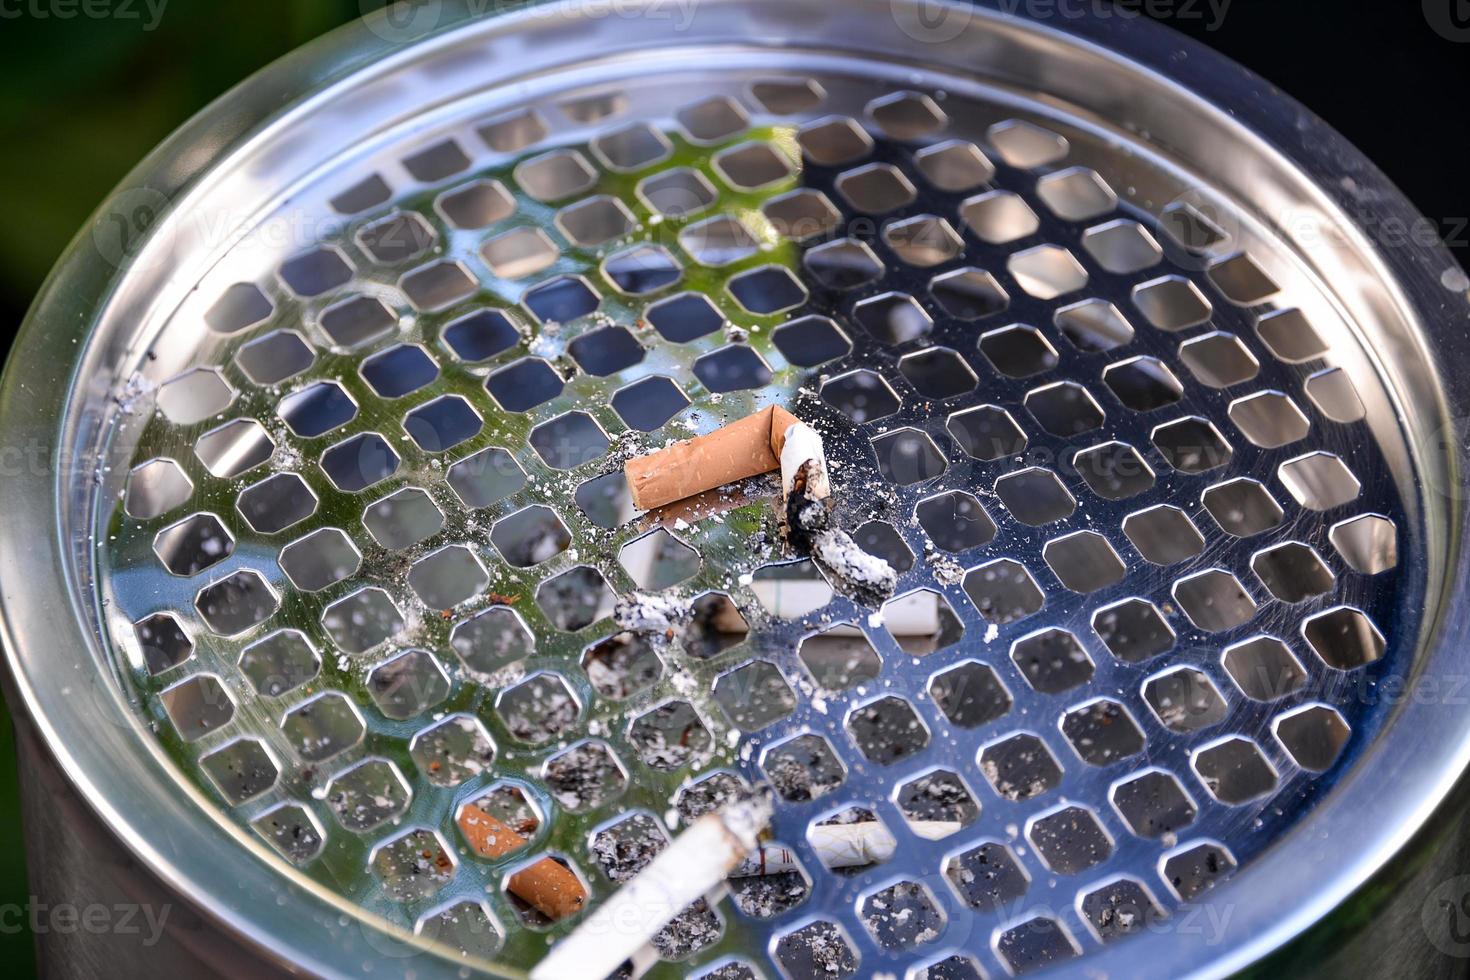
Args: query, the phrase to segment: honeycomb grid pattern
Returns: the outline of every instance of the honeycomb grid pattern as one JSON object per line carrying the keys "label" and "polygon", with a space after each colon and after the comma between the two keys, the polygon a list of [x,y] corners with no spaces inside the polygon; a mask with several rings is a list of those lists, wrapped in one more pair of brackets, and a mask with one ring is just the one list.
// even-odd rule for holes
{"label": "honeycomb grid pattern", "polygon": [[[158,567],[169,579],[120,638],[171,750],[288,860],[370,910],[474,956],[532,959],[549,923],[505,891],[508,876],[536,855],[561,861],[597,901],[628,873],[603,837],[641,811],[647,856],[736,784],[769,777],[781,800],[773,830],[805,870],[666,930],[658,951],[691,973],[741,961],[796,977],[838,975],[881,964],[971,957],[989,973],[1020,972],[1112,942],[1247,862],[1287,819],[1272,800],[1310,800],[1314,776],[1340,763],[1364,723],[1336,706],[1359,677],[1386,669],[1385,610],[1369,594],[1392,595],[1397,504],[1341,395],[1321,400],[1325,344],[1258,263],[1226,242],[1205,254],[1120,197],[1102,162],[1045,121],[1010,118],[997,107],[849,79],[764,76],[640,119],[623,91],[586,93],[488,119],[406,150],[355,185],[331,189],[343,230],[284,257],[272,277],[227,286],[204,318],[220,354],[163,382],[128,471],[111,568]],[[878,618],[827,588],[808,608],[771,610],[754,588],[779,556],[746,546],[769,522],[761,496],[721,517],[663,521],[618,510],[620,458],[775,402],[817,422],[846,487],[838,518],[901,572],[898,594]],[[638,589],[677,592],[734,612],[750,632],[654,644],[611,623],[611,597]],[[886,867],[827,869],[808,840],[821,823],[882,825],[895,841]],[[504,856],[477,855],[462,822],[469,806],[525,816],[527,843]],[[900,623],[932,613],[936,623],[912,637]],[[914,779],[940,770],[952,777],[915,791]]]}

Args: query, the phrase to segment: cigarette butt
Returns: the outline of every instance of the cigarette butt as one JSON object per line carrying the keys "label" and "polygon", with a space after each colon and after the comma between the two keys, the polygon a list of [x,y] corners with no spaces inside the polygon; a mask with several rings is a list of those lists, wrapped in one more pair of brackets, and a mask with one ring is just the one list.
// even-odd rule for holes
{"label": "cigarette butt", "polygon": [[789,412],[778,406],[773,406],[770,410],[772,414],[770,444],[778,466],[780,456],[784,449],[786,435],[792,426],[800,423],[799,419]]}
{"label": "cigarette butt", "polygon": [[526,837],[511,827],[477,806],[470,804],[462,808],[456,822],[464,837],[476,853],[487,858],[498,858],[526,844]]}
{"label": "cigarette butt", "polygon": [[582,910],[588,895],[583,885],[571,871],[551,858],[546,857],[511,875],[507,883],[508,890],[551,920],[557,921]]}
{"label": "cigarette butt", "polygon": [[758,835],[771,818],[770,804],[763,800],[738,801],[701,817],[629,881],[623,884],[530,972],[531,980],[577,980],[608,975],[650,941],[677,914],[721,884],[757,844]]}
{"label": "cigarette butt", "polygon": [[[554,921],[576,913],[585,903],[587,896],[584,886],[570,870],[548,856],[512,874],[507,881],[507,889],[523,901]],[[478,807],[466,806],[460,813],[457,824],[472,848],[482,856],[492,858],[503,856],[524,845],[527,839],[511,827]]]}
{"label": "cigarette butt", "polygon": [[767,503],[770,496],[766,493],[752,493],[739,488],[714,488],[641,514],[637,523],[637,529],[641,531],[661,526],[673,530],[681,530],[680,525],[692,525],[715,515],[721,515],[755,502]]}
{"label": "cigarette butt", "polygon": [[639,510],[650,510],[732,482],[777,469],[786,431],[799,420],[783,409],[772,406],[702,436],[677,443],[660,451],[632,459],[625,463],[624,470],[633,503]]}
{"label": "cigarette butt", "polygon": [[[867,822],[842,825],[817,825],[810,830],[808,838],[819,859],[827,868],[845,868],[860,867],[883,862],[892,857],[897,843],[882,823]],[[794,852],[783,844],[761,844],[729,873],[731,878],[754,877],[801,871],[802,867]],[[908,826],[915,835],[928,840],[937,840],[955,833],[963,825],[950,821],[909,821]]]}

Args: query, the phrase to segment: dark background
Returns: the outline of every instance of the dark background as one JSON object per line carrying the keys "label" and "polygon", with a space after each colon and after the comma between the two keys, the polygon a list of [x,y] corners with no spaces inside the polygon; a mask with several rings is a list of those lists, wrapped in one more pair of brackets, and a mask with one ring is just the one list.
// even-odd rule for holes
{"label": "dark background", "polygon": [[[17,326],[49,267],[109,189],[162,138],[230,86],[286,52],[378,5],[376,0],[168,0],[156,20],[141,0],[104,0],[92,8],[114,11],[107,17],[59,16],[73,0],[0,0],[0,274],[0,323]],[[1464,264],[1470,265],[1470,111],[1470,0],[1231,0],[1219,24],[1203,0],[1131,0],[1130,8],[1160,14],[1167,23],[1253,69],[1322,116],[1377,163],[1427,217]],[[24,905],[27,896],[11,732],[0,707],[0,903]],[[0,958],[20,976],[32,972],[32,947],[27,933],[0,933]],[[1047,0],[1036,9],[1080,9],[1093,0]]]}

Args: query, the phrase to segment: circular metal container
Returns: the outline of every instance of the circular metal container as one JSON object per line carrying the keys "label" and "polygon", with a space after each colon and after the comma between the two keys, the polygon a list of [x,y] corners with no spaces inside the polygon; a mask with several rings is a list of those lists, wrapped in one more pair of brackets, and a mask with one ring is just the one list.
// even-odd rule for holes
{"label": "circular metal container", "polygon": [[[505,891],[508,876],[543,854],[570,866],[595,905],[637,864],[607,859],[615,844],[659,847],[724,787],[770,779],[778,792],[772,832],[802,866],[778,901],[745,881],[655,944],[666,975],[999,975],[1047,968],[1158,977],[1367,962],[1441,968],[1459,953],[1457,788],[1467,762],[1464,523],[1467,278],[1443,249],[1394,235],[1418,217],[1378,171],[1301,106],[1221,57],[1125,13],[1031,20],[981,4],[705,0],[694,5],[549,3],[485,14],[436,2],[340,31],[254,77],[174,135],[125,181],[59,263],[23,327],[0,390],[0,429],[12,451],[0,531],[6,650],[27,736],[31,832],[46,886],[163,895],[198,914],[173,932],[180,961],[228,972],[523,974],[574,922],[550,923]],[[897,604],[864,608],[779,549],[765,483],[715,513],[633,514],[618,485],[621,460],[772,404],[784,404],[822,430],[835,470],[838,521],[900,572]],[[737,633],[618,634],[611,599],[653,590],[744,621]],[[831,821],[883,826],[893,856],[845,874],[822,866],[809,829]],[[462,821],[481,804],[524,808],[527,846],[497,859],[477,853]],[[772,602],[771,576],[823,593],[808,609]],[[68,832],[129,857],[88,866],[67,851]],[[77,972],[130,955],[111,949],[65,960]],[[909,827],[936,818],[957,825],[939,841]],[[649,658],[608,681],[623,654]]]}

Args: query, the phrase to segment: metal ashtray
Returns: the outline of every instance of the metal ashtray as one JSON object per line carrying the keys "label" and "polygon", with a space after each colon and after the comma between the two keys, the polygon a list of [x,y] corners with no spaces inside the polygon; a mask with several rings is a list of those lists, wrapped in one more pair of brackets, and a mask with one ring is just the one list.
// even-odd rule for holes
{"label": "metal ashtray", "polygon": [[[9,478],[0,524],[5,636],[16,691],[35,730],[31,835],[58,881],[98,877],[59,826],[137,860],[112,876],[153,886],[198,913],[192,965],[230,974],[280,968],[327,975],[523,975],[580,919],[527,904],[506,882],[545,859],[595,907],[699,815],[753,783],[773,787],[780,873],[739,877],[663,929],[638,971],[704,977],[993,977],[1048,968],[1130,978],[1375,963],[1459,948],[1430,889],[1466,866],[1450,833],[1470,732],[1457,685],[1467,674],[1463,489],[1467,279],[1442,248],[1371,238],[1415,213],[1377,171],[1317,119],[1237,66],[1142,20],[1031,21],[987,7],[901,0],[707,0],[689,7],[551,2],[479,17],[436,3],[335,34],[253,78],[171,138],[129,178],[59,265],[30,314],[4,379],[0,432],[52,463]],[[739,485],[718,507],[641,515],[628,505],[622,461],[775,404],[814,424],[828,443],[840,526],[899,573],[896,597],[877,609],[855,603],[778,540],[769,479]],[[658,638],[620,628],[613,600],[636,591],[677,598],[698,615]],[[885,842],[869,863],[823,864],[833,826]],[[523,844],[490,854],[467,830],[483,812],[518,828]]]}

